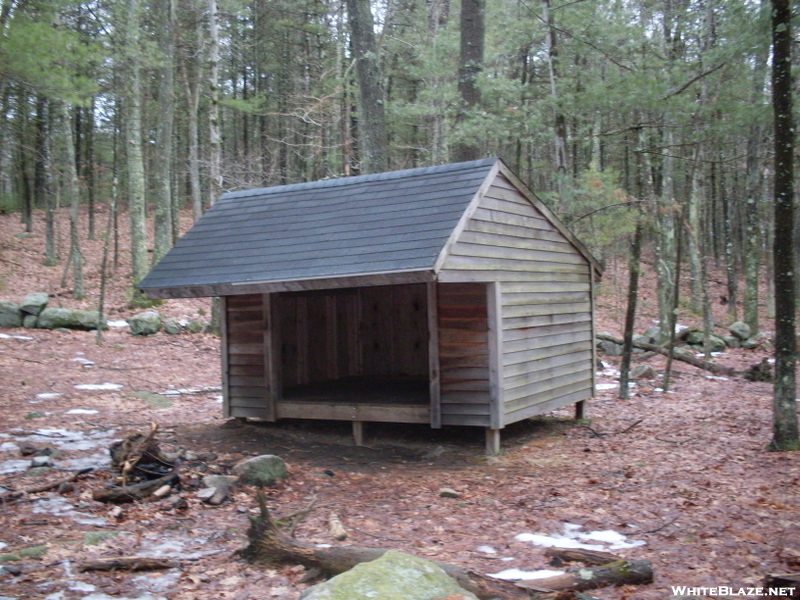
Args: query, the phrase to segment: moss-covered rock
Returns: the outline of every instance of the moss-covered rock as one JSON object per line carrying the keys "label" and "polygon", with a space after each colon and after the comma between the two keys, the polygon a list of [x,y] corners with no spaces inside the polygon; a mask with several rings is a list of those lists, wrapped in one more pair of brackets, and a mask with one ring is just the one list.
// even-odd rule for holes
{"label": "moss-covered rock", "polygon": [[145,311],[134,316],[128,321],[131,334],[139,336],[146,336],[154,334],[161,330],[162,324],[160,315],[154,311]]}
{"label": "moss-covered rock", "polygon": [[11,328],[22,326],[22,314],[19,305],[13,302],[7,301],[0,301],[0,327]]}
{"label": "moss-covered rock", "polygon": [[[38,315],[37,326],[44,329],[58,329],[62,328],[88,330],[97,329],[100,322],[100,317],[98,311],[87,311],[74,309],[60,308],[46,308]],[[103,329],[108,328],[105,319],[102,324]]]}
{"label": "moss-covered rock", "polygon": [[286,463],[280,457],[273,455],[261,455],[240,462],[234,466],[233,472],[238,478],[238,482],[243,485],[258,486],[268,486],[286,477],[287,473]]}
{"label": "moss-covered rock", "polygon": [[362,563],[328,581],[309,588],[300,596],[300,600],[437,600],[459,594],[466,600],[477,600],[476,596],[462,588],[437,565],[431,561],[389,549],[380,559],[366,563]]}
{"label": "moss-covered rock", "polygon": [[46,293],[40,292],[32,293],[24,297],[20,306],[20,310],[24,313],[29,315],[38,316],[47,306],[49,300],[49,296]]}

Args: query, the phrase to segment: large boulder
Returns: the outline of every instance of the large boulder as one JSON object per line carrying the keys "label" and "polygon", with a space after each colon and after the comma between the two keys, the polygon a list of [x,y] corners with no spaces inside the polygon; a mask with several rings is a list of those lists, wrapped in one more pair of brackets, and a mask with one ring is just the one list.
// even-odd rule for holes
{"label": "large boulder", "polygon": [[610,341],[604,340],[598,343],[598,349],[602,352],[608,356],[622,356],[622,346]]}
{"label": "large boulder", "polygon": [[737,321],[730,325],[729,332],[734,336],[740,340],[746,340],[750,338],[752,334],[751,327],[747,324],[741,321]]}
{"label": "large boulder", "polygon": [[160,315],[154,311],[146,311],[136,315],[127,321],[132,335],[143,336],[152,335],[160,331],[162,324]]}
{"label": "large boulder", "polygon": [[280,457],[273,455],[261,455],[239,462],[233,467],[232,471],[238,478],[238,483],[243,485],[258,486],[267,486],[271,485],[287,476],[287,467],[285,462]]}
{"label": "large boulder", "polygon": [[[99,320],[99,313],[96,311],[87,311],[74,309],[60,308],[46,308],[38,315],[37,326],[44,329],[55,329],[60,328],[90,330],[98,328]],[[102,324],[103,329],[108,328],[105,319]]]}
{"label": "large boulder", "polygon": [[462,588],[437,565],[428,560],[389,549],[380,559],[365,563],[361,563],[323,583],[310,587],[300,595],[300,600],[435,600],[460,595],[465,600],[477,600],[476,596]]}
{"label": "large boulder", "polygon": [[0,301],[0,327],[10,328],[21,327],[23,318],[18,304],[8,301]]}
{"label": "large boulder", "polygon": [[23,298],[20,308],[21,311],[29,315],[38,316],[47,306],[50,297],[45,293],[41,292],[37,292],[29,294]]}

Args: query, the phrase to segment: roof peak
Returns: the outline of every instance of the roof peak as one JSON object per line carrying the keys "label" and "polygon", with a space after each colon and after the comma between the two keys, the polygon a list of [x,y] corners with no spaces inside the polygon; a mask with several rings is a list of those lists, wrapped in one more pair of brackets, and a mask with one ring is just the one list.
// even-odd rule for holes
{"label": "roof peak", "polygon": [[373,181],[382,181],[441,173],[446,173],[485,167],[492,165],[498,160],[496,156],[472,161],[400,170],[371,174],[319,180],[307,182],[274,186],[230,192],[223,194],[220,199],[240,198],[267,194],[284,193],[293,191],[333,187],[358,184]]}

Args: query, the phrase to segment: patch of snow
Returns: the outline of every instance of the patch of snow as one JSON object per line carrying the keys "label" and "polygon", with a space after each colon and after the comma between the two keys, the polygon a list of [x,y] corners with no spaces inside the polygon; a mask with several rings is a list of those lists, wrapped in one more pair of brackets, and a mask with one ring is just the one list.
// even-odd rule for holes
{"label": "patch of snow", "polygon": [[163,392],[159,392],[159,395],[170,396],[178,396],[182,393],[178,390],[168,390]]}
{"label": "patch of snow", "polygon": [[84,384],[74,385],[75,389],[84,390],[116,390],[121,389],[124,385],[106,382],[102,384]]}
{"label": "patch of snow", "polygon": [[70,410],[65,413],[67,415],[82,414],[87,415],[98,414],[100,411],[92,409],[86,409],[76,408]]}
{"label": "patch of snow", "polygon": [[[718,357],[724,354],[721,352],[712,352],[709,354],[713,357]],[[706,353],[697,353],[696,356],[698,358],[704,358],[705,354]]]}
{"label": "patch of snow", "polygon": [[107,325],[110,327],[115,328],[123,328],[128,326],[128,322],[124,320],[114,320],[112,321],[107,321]]}
{"label": "patch of snow", "polygon": [[[566,523],[564,527],[564,534],[548,536],[526,533],[519,534],[514,538],[521,541],[527,541],[542,547],[575,548],[598,551],[616,550],[637,547],[647,544],[642,540],[628,541],[624,535],[612,530],[595,531],[587,533],[580,532],[581,526],[576,524]],[[600,544],[584,543],[588,542],[600,542]]]}
{"label": "patch of snow", "polygon": [[0,542],[0,550],[2,550],[6,548],[7,546],[7,544],[3,542]]}
{"label": "patch of snow", "polygon": [[109,467],[111,464],[111,459],[109,453],[103,453],[85,457],[61,460],[59,465],[64,469],[77,471],[89,468],[96,469],[101,469]]}
{"label": "patch of snow", "polygon": [[93,592],[97,589],[95,586],[81,581],[78,581],[70,585],[69,589],[73,591],[88,592]]}
{"label": "patch of snow", "polygon": [[614,383],[600,383],[595,386],[598,391],[614,389],[618,387],[618,384]]}
{"label": "patch of snow", "polygon": [[12,335],[0,333],[0,339],[10,339],[29,340],[33,340],[34,338],[26,336]]}
{"label": "patch of snow", "polygon": [[517,569],[507,569],[498,573],[488,574],[488,576],[509,581],[541,579],[564,574],[564,571],[546,570],[528,571],[524,571]]}
{"label": "patch of snow", "polygon": [[41,399],[53,399],[62,396],[62,394],[60,393],[41,393],[36,395],[36,398]]}
{"label": "patch of snow", "polygon": [[168,600],[163,596],[154,596],[149,593],[140,594],[133,598],[127,597],[111,596],[104,593],[93,593],[88,596],[84,596],[81,600]]}
{"label": "patch of snow", "polygon": [[65,591],[59,591],[59,592],[49,594],[43,598],[45,599],[43,600],[63,600]]}
{"label": "patch of snow", "polygon": [[95,365],[95,363],[94,362],[89,360],[82,357],[76,357],[71,359],[71,361],[75,362],[79,362],[81,364],[85,367],[87,367]]}
{"label": "patch of snow", "polygon": [[495,554],[498,552],[493,547],[485,545],[477,547],[477,551],[489,554]]}
{"label": "patch of snow", "polygon": [[24,471],[28,469],[31,464],[31,460],[8,460],[10,461],[0,462],[0,475],[10,474]]}
{"label": "patch of snow", "polygon": [[153,574],[141,575],[132,578],[131,581],[137,588],[149,592],[164,592],[174,587],[177,583],[181,575],[180,569],[172,569],[160,575],[153,576]]}
{"label": "patch of snow", "polygon": [[729,378],[721,376],[705,375],[705,378],[710,380],[721,381],[729,381]]}
{"label": "patch of snow", "polygon": [[333,546],[331,544],[323,543],[320,544],[316,544],[315,547],[320,548],[329,548]]}
{"label": "patch of snow", "polygon": [[224,396],[220,395],[216,396],[215,395],[215,400],[220,403],[222,403],[224,400]]}
{"label": "patch of snow", "polygon": [[0,445],[0,452],[11,452],[18,451],[20,447],[12,442],[5,442],[1,444]]}

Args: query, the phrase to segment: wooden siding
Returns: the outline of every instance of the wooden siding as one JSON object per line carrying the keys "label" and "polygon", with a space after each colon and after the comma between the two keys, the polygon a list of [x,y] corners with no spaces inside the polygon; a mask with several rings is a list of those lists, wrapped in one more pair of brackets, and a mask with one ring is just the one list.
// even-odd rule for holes
{"label": "wooden siding", "polygon": [[489,359],[489,331],[487,315],[487,288],[486,284],[439,284],[438,289],[438,324],[440,375],[441,421],[443,425],[474,425],[487,427],[491,425],[491,389]]}
{"label": "wooden siding", "polygon": [[268,420],[273,419],[270,403],[270,392],[267,374],[269,353],[265,351],[265,335],[269,335],[269,303],[263,294],[251,294],[226,298],[224,305],[225,311],[225,340],[227,344],[227,352],[223,352],[223,376],[227,416],[260,418]]}
{"label": "wooden siding", "polygon": [[395,286],[377,286],[353,289],[275,294],[275,314],[279,323],[281,352],[280,371],[284,388],[356,377],[386,377],[429,378],[427,292],[425,283]]}
{"label": "wooden siding", "polygon": [[501,389],[503,425],[591,397],[593,391],[592,330],[592,267],[587,259],[513,184],[500,173],[495,179],[471,216],[458,239],[452,246],[439,274],[440,282],[498,282],[500,287],[502,366]]}

